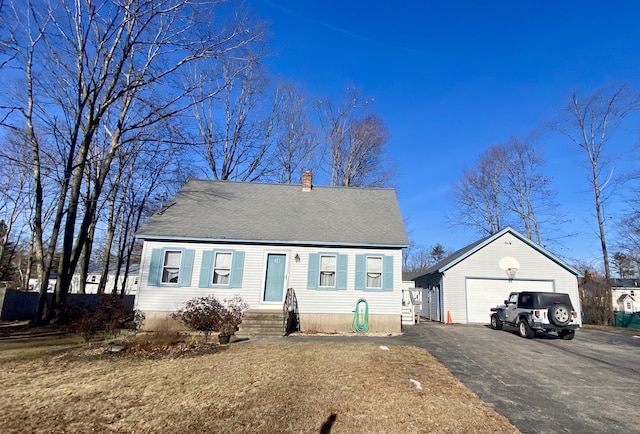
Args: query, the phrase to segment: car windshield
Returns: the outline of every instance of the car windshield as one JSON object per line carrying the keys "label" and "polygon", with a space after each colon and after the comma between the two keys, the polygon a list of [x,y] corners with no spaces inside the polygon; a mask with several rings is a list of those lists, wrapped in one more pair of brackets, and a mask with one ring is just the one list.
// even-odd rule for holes
{"label": "car windshield", "polygon": [[543,307],[550,306],[556,304],[564,304],[568,306],[573,309],[569,296],[567,294],[549,293],[543,294],[538,294],[538,302],[539,306]]}

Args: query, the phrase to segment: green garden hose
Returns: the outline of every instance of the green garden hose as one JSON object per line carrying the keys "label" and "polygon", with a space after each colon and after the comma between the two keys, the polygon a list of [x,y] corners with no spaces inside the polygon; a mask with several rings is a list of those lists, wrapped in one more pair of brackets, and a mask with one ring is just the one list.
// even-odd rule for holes
{"label": "green garden hose", "polygon": [[[366,299],[362,298],[357,301],[355,310],[354,314],[353,327],[354,332],[363,333],[368,331],[368,304]],[[364,303],[365,305],[364,315],[361,323],[360,321],[359,308],[360,303]]]}

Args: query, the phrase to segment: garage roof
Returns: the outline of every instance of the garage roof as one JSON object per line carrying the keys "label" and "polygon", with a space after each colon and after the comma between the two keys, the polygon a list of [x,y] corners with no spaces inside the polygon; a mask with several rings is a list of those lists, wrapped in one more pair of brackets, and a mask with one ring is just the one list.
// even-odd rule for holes
{"label": "garage roof", "polygon": [[442,273],[473,254],[502,236],[509,233],[558,264],[576,276],[581,276],[580,272],[561,259],[556,256],[543,247],[521,234],[517,231],[510,227],[506,228],[494,234],[479,240],[457,251],[430,267],[424,273],[412,280],[415,280],[421,277],[433,274]]}

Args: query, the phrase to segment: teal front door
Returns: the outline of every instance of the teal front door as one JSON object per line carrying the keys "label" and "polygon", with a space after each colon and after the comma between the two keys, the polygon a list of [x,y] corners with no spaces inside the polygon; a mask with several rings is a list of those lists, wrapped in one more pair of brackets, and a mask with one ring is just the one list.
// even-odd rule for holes
{"label": "teal front door", "polygon": [[283,302],[283,294],[285,283],[286,259],[286,254],[268,254],[267,261],[267,266],[265,283],[264,298],[264,302]]}

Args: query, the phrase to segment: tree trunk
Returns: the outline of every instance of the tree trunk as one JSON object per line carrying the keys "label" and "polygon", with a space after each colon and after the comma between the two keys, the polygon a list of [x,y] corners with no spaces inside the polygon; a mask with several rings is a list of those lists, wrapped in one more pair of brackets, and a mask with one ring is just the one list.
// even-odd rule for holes
{"label": "tree trunk", "polygon": [[[103,295],[106,291],[106,287],[111,261],[111,250],[112,248],[115,230],[115,221],[114,217],[115,211],[115,196],[117,193],[117,186],[120,182],[120,176],[118,176],[115,181],[109,200],[109,207],[107,223],[105,244],[103,252],[103,261],[100,281],[98,287],[98,293]],[[117,283],[113,284],[117,286]],[[115,289],[111,292],[115,292]]]}
{"label": "tree trunk", "polygon": [[615,326],[614,321],[613,303],[611,281],[611,272],[605,230],[605,222],[603,212],[603,207],[601,199],[601,191],[597,176],[597,167],[594,163],[593,170],[593,184],[595,200],[595,206],[598,223],[601,248],[603,260],[605,276],[606,293],[606,299],[605,303],[606,313],[605,319],[607,325]]}

